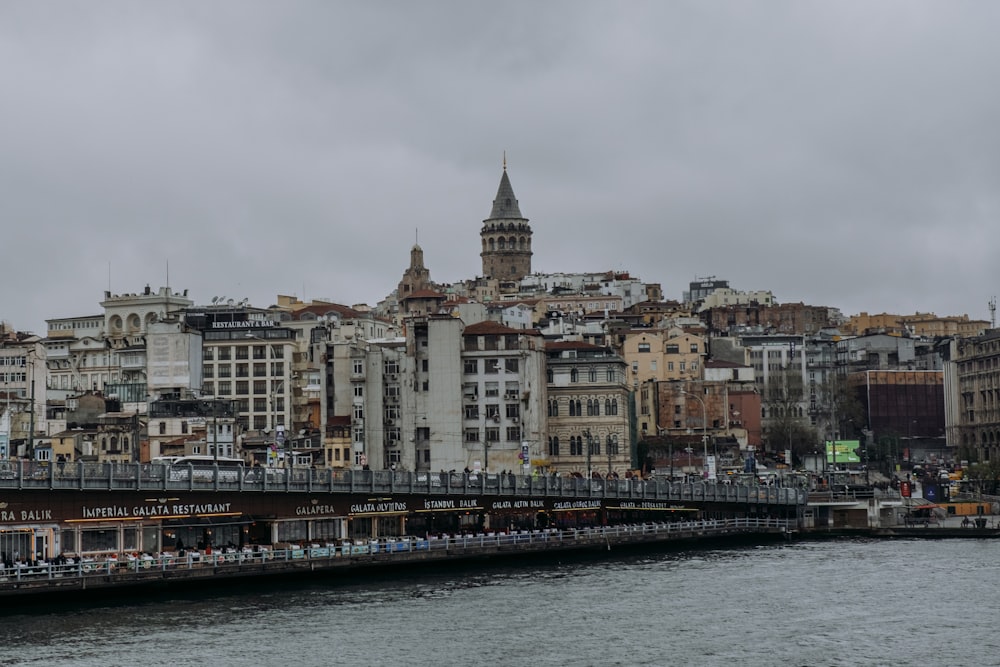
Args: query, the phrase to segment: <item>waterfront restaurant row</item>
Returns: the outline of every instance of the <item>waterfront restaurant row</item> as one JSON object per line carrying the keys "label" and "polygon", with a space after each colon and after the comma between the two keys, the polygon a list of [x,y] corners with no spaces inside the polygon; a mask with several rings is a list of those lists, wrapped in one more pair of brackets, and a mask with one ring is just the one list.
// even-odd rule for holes
{"label": "waterfront restaurant row", "polygon": [[[702,513],[696,504],[665,500],[499,496],[438,497],[425,495],[242,493],[203,491],[159,493],[139,491],[0,490],[0,557],[7,563],[19,560],[50,560],[61,555],[99,557],[121,554],[173,552],[180,549],[267,546],[277,547],[304,542],[340,543],[347,540],[489,531],[499,532],[553,527],[560,528],[693,519]],[[729,508],[723,513],[735,517],[759,511],[745,506],[742,513]],[[781,505],[777,511],[794,513],[794,509]]]}

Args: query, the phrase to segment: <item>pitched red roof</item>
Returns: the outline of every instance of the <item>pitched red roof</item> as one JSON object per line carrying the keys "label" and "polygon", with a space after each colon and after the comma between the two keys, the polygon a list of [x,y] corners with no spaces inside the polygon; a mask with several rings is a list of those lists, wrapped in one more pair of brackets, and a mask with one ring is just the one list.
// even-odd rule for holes
{"label": "pitched red roof", "polygon": [[432,290],[425,289],[423,290],[418,290],[402,298],[403,301],[414,299],[433,299],[446,300],[448,296]]}
{"label": "pitched red roof", "polygon": [[537,329],[518,329],[512,328],[491,320],[487,320],[466,326],[462,335],[499,335],[510,334],[533,335],[541,335]]}
{"label": "pitched red roof", "polygon": [[605,347],[582,341],[573,341],[560,340],[556,341],[547,341],[545,346],[547,350],[567,350],[574,349],[578,350],[582,349],[593,350],[603,350]]}

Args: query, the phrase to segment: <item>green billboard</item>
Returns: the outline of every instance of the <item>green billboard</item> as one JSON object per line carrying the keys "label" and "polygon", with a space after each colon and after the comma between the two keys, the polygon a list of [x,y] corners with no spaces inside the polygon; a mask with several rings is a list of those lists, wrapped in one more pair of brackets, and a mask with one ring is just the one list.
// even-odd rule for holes
{"label": "green billboard", "polygon": [[861,460],[857,452],[860,446],[860,441],[856,440],[839,440],[835,441],[825,441],[827,463],[840,465],[841,464],[860,463]]}

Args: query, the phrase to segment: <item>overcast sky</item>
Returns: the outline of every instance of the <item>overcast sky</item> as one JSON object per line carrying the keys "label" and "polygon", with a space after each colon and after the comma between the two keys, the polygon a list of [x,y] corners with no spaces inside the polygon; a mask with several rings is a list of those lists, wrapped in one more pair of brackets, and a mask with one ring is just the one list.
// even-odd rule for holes
{"label": "overcast sky", "polygon": [[627,271],[676,298],[698,277],[715,276],[739,290],[771,290],[778,301],[838,307],[846,314],[915,311],[989,319],[988,300],[998,292],[1000,236],[1000,4],[980,2],[729,2],[294,2],[7,2],[0,4],[0,215],[3,227],[0,320],[43,335],[45,318],[98,314],[105,289],[120,294],[168,284],[204,304],[221,295],[268,307],[278,294],[373,305],[396,287],[418,234],[433,281],[452,282],[481,274],[479,231],[498,187],[504,150],[514,191],[534,231],[532,269],[538,272]]}

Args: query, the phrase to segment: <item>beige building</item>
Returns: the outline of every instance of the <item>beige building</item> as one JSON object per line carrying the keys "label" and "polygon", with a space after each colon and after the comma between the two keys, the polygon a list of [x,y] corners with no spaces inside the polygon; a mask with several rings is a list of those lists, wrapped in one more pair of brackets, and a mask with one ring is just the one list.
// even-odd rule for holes
{"label": "beige building", "polygon": [[679,327],[672,327],[667,329],[632,329],[625,336],[622,346],[622,354],[630,370],[630,378],[634,388],[647,381],[692,380],[702,378],[703,364],[706,354],[706,345],[704,337],[698,333]]}
{"label": "beige building", "polygon": [[577,341],[551,341],[546,344],[548,397],[545,404],[548,422],[547,438],[548,468],[563,473],[572,473],[584,475],[613,473],[621,476],[632,467],[631,446],[632,438],[628,406],[630,398],[627,369],[624,359],[607,348]]}
{"label": "beige building", "polygon": [[950,359],[945,362],[943,374],[945,407],[945,435],[948,446],[958,448],[958,456],[977,462],[1000,461],[1000,330],[993,329],[980,336],[972,338],[953,339],[950,344]]}
{"label": "beige building", "polygon": [[990,328],[990,322],[983,320],[970,320],[968,315],[939,317],[932,313],[916,313],[912,315],[902,315],[885,313],[873,315],[862,312],[850,317],[842,329],[846,334],[861,335],[868,333],[880,333],[926,337],[971,337],[983,335]]}

